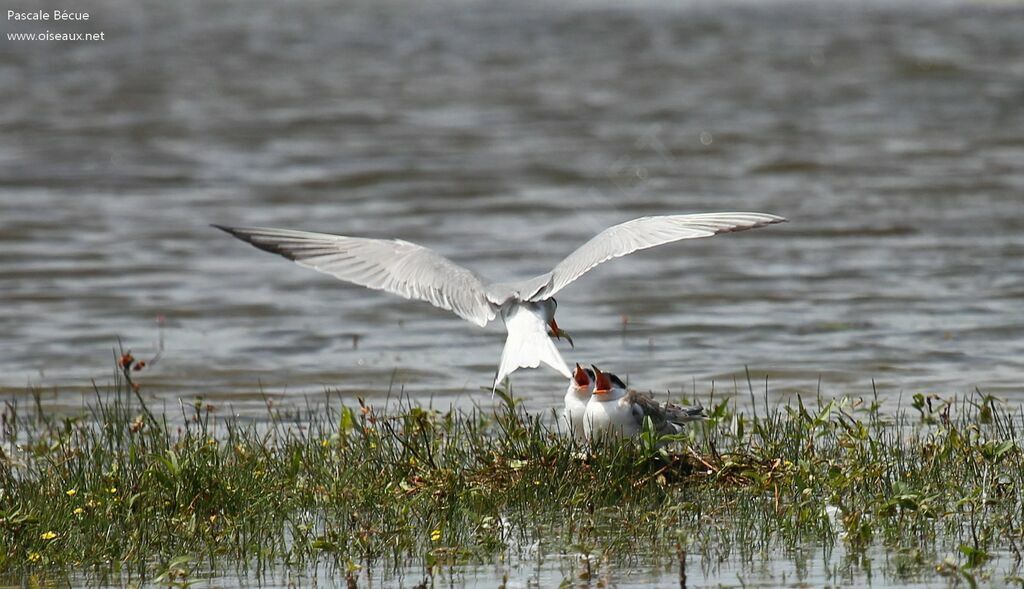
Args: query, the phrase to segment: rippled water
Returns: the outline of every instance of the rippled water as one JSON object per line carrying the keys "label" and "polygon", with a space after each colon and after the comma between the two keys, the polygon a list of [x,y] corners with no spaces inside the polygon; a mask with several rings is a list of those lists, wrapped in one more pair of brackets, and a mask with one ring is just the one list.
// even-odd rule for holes
{"label": "rippled water", "polygon": [[[504,340],[500,323],[483,330],[425,305],[345,285],[234,240],[206,224],[252,224],[411,240],[434,248],[488,277],[502,279],[539,274],[606,225],[643,214],[754,209],[788,216],[787,225],[660,248],[604,265],[560,294],[559,320],[578,344],[564,356],[629,375],[631,385],[662,391],[746,390],[745,365],[759,389],[768,377],[772,396],[817,390],[865,395],[874,379],[884,400],[922,391],[950,394],[974,389],[1020,400],[1024,361],[1024,12],[1019,5],[970,3],[938,5],[643,3],[624,10],[599,3],[368,3],[182,2],[142,5],[112,1],[82,3],[94,15],[88,24],[52,25],[55,30],[104,30],[105,43],[3,42],[0,71],[0,382],[8,392],[39,384],[55,405],[108,373],[117,335],[140,357],[151,357],[161,336],[166,347],[158,363],[138,375],[149,393],[168,400],[202,393],[249,412],[263,404],[259,391],[290,398],[336,388],[378,398],[392,388],[423,402],[490,403],[478,389],[489,384]],[[564,384],[552,371],[520,371],[513,382],[538,410],[557,404]],[[4,21],[5,32],[39,28]]]}

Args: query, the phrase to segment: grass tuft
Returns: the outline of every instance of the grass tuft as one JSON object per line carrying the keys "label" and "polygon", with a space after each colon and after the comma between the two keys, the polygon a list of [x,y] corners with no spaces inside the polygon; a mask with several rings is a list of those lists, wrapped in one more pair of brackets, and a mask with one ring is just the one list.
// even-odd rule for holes
{"label": "grass tuft", "polygon": [[533,545],[542,555],[573,555],[573,576],[588,576],[596,562],[677,566],[685,578],[685,559],[699,559],[706,572],[725,562],[755,563],[780,549],[797,556],[803,547],[843,548],[847,568],[870,576],[872,549],[886,549],[885,576],[901,580],[949,576],[971,583],[998,573],[1005,582],[1020,581],[1024,472],[1019,413],[983,394],[952,400],[916,396],[910,413],[882,414],[879,401],[842,398],[808,406],[801,400],[756,414],[738,411],[730,400],[718,401],[706,422],[668,440],[647,432],[637,441],[582,447],[553,430],[551,415],[531,415],[508,394],[500,410],[440,411],[408,405],[381,412],[363,403],[348,406],[330,397],[323,406],[285,412],[269,408],[265,421],[242,421],[199,401],[182,405],[182,416],[153,415],[132,380],[132,363],[121,358],[115,383],[95,399],[81,416],[57,418],[8,402],[3,410],[0,452],[0,580],[20,583],[30,578],[126,578],[175,585],[219,570],[259,576],[280,568],[307,570],[327,567],[354,580],[369,570],[393,574],[418,564],[429,575],[443,567],[523,559]]}

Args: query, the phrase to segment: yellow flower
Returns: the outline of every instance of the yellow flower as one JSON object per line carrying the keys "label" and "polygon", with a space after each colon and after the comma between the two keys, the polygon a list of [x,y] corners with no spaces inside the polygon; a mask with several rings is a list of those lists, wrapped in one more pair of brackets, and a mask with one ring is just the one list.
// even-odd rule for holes
{"label": "yellow flower", "polygon": [[66,491],[66,495],[70,497],[74,497],[77,493],[77,490],[72,488]]}
{"label": "yellow flower", "polygon": [[321,443],[322,447],[327,447],[331,444],[330,443],[329,439],[325,439],[327,438],[323,439]]}
{"label": "yellow flower", "polygon": [[46,531],[40,535],[40,539],[45,540],[51,540],[57,537],[56,533],[52,531]]}
{"label": "yellow flower", "polygon": [[35,552],[30,552],[28,556],[28,560],[31,562],[37,562],[41,559],[41,555],[39,553]]}
{"label": "yellow flower", "polygon": [[110,487],[108,490],[110,494],[116,494],[118,491],[117,487]]}
{"label": "yellow flower", "polygon": [[74,509],[72,513],[75,515],[81,515],[84,511],[84,509],[80,507]]}
{"label": "yellow flower", "polygon": [[441,536],[441,531],[438,529],[434,529],[431,533],[430,537],[433,542],[437,542],[440,541],[442,534]]}

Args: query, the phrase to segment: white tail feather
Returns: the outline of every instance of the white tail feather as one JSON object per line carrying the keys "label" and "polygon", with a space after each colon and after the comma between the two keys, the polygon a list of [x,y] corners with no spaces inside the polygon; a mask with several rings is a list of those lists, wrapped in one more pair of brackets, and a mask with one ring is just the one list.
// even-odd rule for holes
{"label": "white tail feather", "polygon": [[547,332],[546,325],[542,316],[534,310],[528,307],[516,305],[503,314],[508,334],[502,354],[498,371],[494,384],[494,388],[514,371],[521,367],[536,368],[542,363],[546,364],[562,374],[567,378],[571,378],[572,374]]}

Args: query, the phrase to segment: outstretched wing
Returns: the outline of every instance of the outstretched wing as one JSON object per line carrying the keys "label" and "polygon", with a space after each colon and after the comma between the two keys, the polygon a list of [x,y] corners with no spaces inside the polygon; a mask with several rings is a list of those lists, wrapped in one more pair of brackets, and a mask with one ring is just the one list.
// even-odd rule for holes
{"label": "outstretched wing", "polygon": [[785,222],[784,218],[770,214],[741,212],[711,213],[645,217],[632,220],[606,229],[573,252],[555,267],[550,274],[550,282],[547,287],[539,290],[530,300],[539,300],[549,298],[594,267],[606,261],[640,250],[685,239],[708,237],[721,233],[734,232],[757,228],[776,223]]}
{"label": "outstretched wing", "polygon": [[301,265],[371,289],[383,290],[411,299],[426,301],[437,307],[448,310],[482,327],[495,317],[496,307],[486,299],[484,283],[474,273],[429,249],[407,241],[360,238],[321,233],[257,227],[230,227],[212,225],[261,249],[281,255]]}

